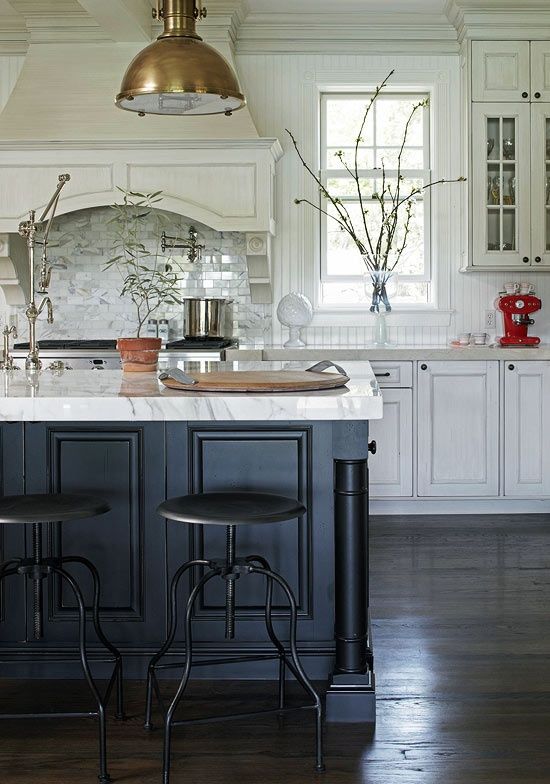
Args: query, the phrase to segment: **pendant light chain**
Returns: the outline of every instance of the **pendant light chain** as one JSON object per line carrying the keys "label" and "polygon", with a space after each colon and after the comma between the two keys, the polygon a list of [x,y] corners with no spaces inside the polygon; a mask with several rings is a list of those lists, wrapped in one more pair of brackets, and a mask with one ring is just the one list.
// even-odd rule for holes
{"label": "pendant light chain", "polygon": [[203,7],[203,3],[202,0],[196,0],[195,8],[195,12],[194,14],[196,19],[205,19],[207,16],[207,9]]}

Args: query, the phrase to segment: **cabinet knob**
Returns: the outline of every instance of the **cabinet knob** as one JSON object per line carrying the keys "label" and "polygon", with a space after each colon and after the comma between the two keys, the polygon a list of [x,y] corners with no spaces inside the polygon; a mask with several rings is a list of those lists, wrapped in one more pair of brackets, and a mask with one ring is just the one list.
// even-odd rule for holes
{"label": "cabinet knob", "polygon": [[425,371],[426,369],[427,371],[428,366],[426,364],[422,364],[421,366],[421,370]]}
{"label": "cabinet knob", "polygon": [[540,256],[536,256],[535,258],[535,262],[537,263],[541,263],[542,259]]}
{"label": "cabinet knob", "polygon": [[523,93],[522,91],[522,98],[528,98],[529,95],[528,92],[524,91]]}
{"label": "cabinet knob", "polygon": [[515,367],[513,364],[509,364],[508,367],[509,370],[512,371],[516,368]]}
{"label": "cabinet knob", "polygon": [[529,263],[529,257],[525,256],[524,256],[522,260],[524,264],[525,263]]}
{"label": "cabinet knob", "polygon": [[541,93],[539,92],[535,92],[534,96],[536,99],[540,99],[541,97]]}
{"label": "cabinet knob", "polygon": [[374,440],[368,444],[368,450],[371,454],[375,455],[377,451],[377,442]]}

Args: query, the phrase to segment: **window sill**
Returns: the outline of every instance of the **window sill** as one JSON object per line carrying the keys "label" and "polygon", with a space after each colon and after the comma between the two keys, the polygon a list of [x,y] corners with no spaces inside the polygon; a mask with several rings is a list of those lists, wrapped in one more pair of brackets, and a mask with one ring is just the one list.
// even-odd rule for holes
{"label": "window sill", "polygon": [[[386,315],[388,327],[448,327],[451,321],[453,310],[420,308],[416,309],[397,309]],[[367,327],[373,324],[373,314],[366,308],[337,308],[323,307],[315,310],[311,326],[316,327],[338,326],[345,327]]]}

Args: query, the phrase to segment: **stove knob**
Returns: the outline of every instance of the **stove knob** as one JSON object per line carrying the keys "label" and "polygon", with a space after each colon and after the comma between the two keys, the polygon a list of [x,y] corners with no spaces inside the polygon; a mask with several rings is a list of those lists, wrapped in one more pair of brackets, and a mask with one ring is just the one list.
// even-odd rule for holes
{"label": "stove knob", "polygon": [[522,309],[525,307],[525,303],[524,301],[519,299],[519,300],[516,301],[515,305],[518,309]]}

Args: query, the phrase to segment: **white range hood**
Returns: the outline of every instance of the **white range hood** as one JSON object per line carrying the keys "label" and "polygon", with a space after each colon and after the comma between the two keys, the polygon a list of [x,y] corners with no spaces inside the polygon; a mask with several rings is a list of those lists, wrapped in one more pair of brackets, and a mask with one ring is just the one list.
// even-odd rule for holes
{"label": "white range hood", "polygon": [[[259,138],[248,107],[234,113],[232,117],[141,117],[115,108],[114,98],[127,65],[144,43],[88,42],[83,43],[48,41],[45,34],[32,38],[19,77],[0,114],[0,236],[13,235],[31,208],[39,211],[48,201],[60,173],[68,172],[72,179],[62,193],[57,214],[111,204],[121,197],[117,187],[140,191],[163,191],[162,207],[221,231],[246,232],[251,291],[254,303],[271,302],[270,246],[275,227],[273,195],[276,163],[283,153],[278,140]],[[9,273],[10,243],[5,241],[1,255],[0,285],[13,300],[15,283],[5,284],[8,279],[18,280],[17,272]],[[227,32],[212,42],[232,62]]]}

